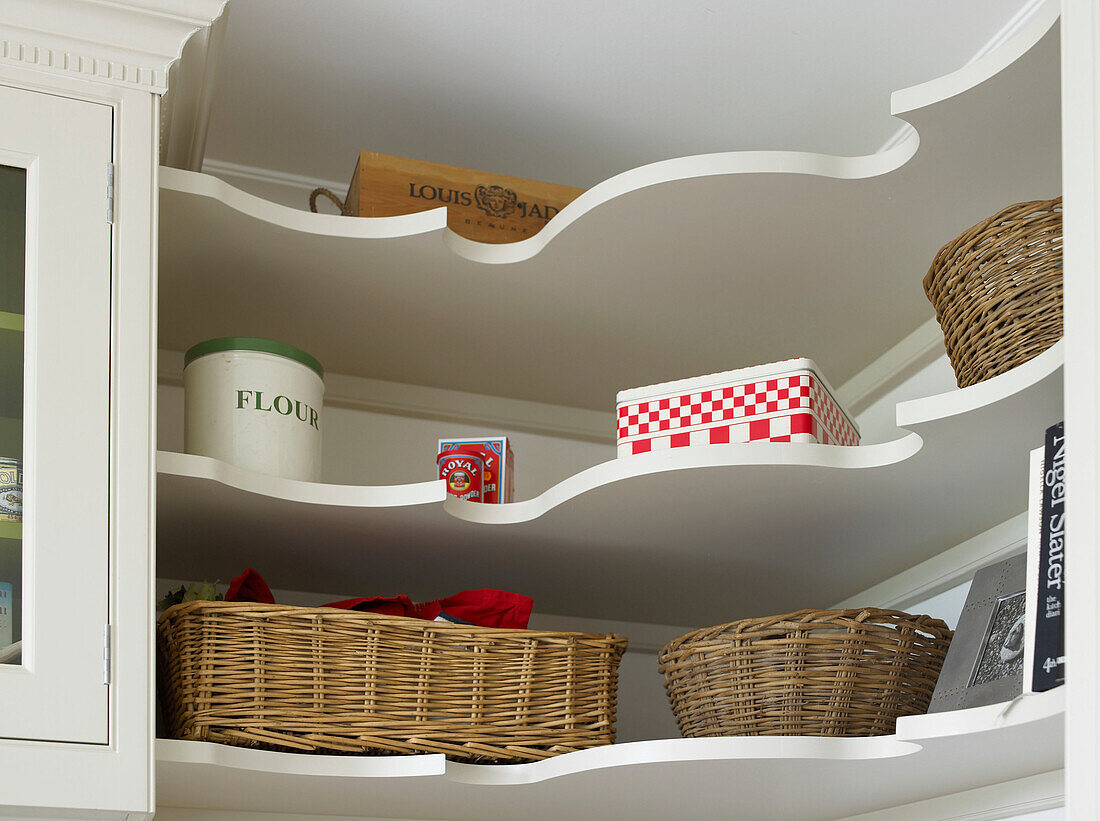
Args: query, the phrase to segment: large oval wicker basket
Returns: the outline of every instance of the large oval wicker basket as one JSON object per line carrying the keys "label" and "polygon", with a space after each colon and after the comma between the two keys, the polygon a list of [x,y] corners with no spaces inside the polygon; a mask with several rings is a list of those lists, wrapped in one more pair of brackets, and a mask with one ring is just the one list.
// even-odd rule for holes
{"label": "large oval wicker basket", "polygon": [[353,754],[442,753],[453,759],[480,762],[523,762],[614,742],[618,668],[626,643],[620,636],[481,627],[335,609],[224,602],[193,602],[172,606],[157,620],[161,709],[171,737],[288,751]]}
{"label": "large oval wicker basket", "polygon": [[926,295],[934,307],[945,338],[946,348],[960,387],[966,387],[1005,372],[1033,358],[1054,344],[1062,335],[1062,216],[1060,199],[1026,202],[1009,206],[964,232],[938,252],[923,282]]}
{"label": "large oval wicker basket", "polygon": [[659,653],[659,665],[676,720],[684,737],[763,735],[864,736],[893,734],[897,717],[926,712],[953,632],[942,621],[886,609],[846,610],[805,610],[781,616],[745,620],[698,630],[673,640]]}

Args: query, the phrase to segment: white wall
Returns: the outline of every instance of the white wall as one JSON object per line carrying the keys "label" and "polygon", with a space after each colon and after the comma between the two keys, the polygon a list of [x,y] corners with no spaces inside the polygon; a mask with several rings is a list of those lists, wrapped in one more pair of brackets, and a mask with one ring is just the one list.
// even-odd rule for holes
{"label": "white wall", "polygon": [[877,397],[873,402],[860,410],[856,418],[861,431],[861,444],[875,444],[894,440],[904,434],[895,425],[897,403],[943,393],[957,388],[954,372],[946,355],[941,355],[929,364]]}
{"label": "white wall", "polygon": [[971,584],[969,580],[937,595],[909,607],[910,611],[917,614],[927,615],[940,619],[953,629],[957,627],[959,618],[965,605],[966,600]]}

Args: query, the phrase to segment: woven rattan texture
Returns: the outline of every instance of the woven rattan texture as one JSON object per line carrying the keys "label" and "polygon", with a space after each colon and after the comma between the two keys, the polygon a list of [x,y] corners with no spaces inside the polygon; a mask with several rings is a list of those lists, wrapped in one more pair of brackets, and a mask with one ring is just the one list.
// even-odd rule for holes
{"label": "woven rattan texture", "polygon": [[952,635],[946,624],[933,618],[886,610],[806,610],[782,616],[745,620],[699,630],[669,642],[657,656],[670,702],[684,737],[763,735],[862,736],[893,734],[897,716],[925,713]]}
{"label": "woven rattan texture", "polygon": [[619,636],[487,628],[331,609],[216,602],[193,602],[170,607],[157,622],[162,712],[172,737],[282,750],[333,753],[443,753],[454,759],[492,762],[527,761],[614,742],[618,664],[627,642]]}
{"label": "woven rattan texture", "polygon": [[1061,197],[1053,200],[1026,202],[1010,206],[964,232],[938,252],[922,283],[944,333],[946,348],[960,387],[966,387],[1008,371],[1038,355],[1062,337],[1062,226]]}

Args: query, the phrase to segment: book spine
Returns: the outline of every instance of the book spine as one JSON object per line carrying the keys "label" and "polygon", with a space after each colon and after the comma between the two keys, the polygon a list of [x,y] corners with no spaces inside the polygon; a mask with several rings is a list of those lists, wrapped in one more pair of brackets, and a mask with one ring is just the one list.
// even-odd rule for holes
{"label": "book spine", "polygon": [[1064,570],[1065,526],[1065,443],[1063,423],[1059,423],[1046,431],[1038,581],[1039,585],[1034,638],[1035,644],[1032,672],[1032,690],[1040,693],[1065,682],[1064,624],[1065,574]]}
{"label": "book spine", "polygon": [[1026,563],[1025,626],[1023,693],[1035,692],[1033,677],[1038,604],[1040,600],[1040,568],[1042,504],[1044,484],[1044,446],[1031,450],[1028,481],[1027,565]]}

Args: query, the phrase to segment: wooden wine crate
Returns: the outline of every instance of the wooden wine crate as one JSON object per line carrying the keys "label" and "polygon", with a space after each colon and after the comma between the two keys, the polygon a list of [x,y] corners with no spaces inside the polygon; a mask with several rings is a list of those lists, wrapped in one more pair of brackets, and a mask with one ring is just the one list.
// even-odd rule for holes
{"label": "wooden wine crate", "polygon": [[461,236],[481,242],[498,243],[516,242],[533,236],[566,205],[582,193],[583,189],[466,169],[435,163],[364,151],[360,155],[349,189],[344,208],[345,214],[368,217],[396,216],[442,207],[448,208],[448,227]]}

